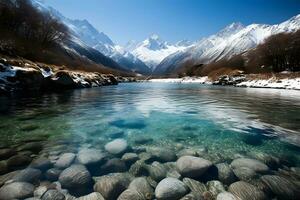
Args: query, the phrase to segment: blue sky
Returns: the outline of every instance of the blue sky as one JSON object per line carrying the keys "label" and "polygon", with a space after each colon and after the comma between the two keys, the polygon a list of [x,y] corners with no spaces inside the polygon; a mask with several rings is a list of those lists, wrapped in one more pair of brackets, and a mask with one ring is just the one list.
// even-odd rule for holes
{"label": "blue sky", "polygon": [[45,3],[52,6],[61,12],[66,16],[73,19],[86,19],[100,31],[106,33],[116,44],[124,44],[130,40],[135,40],[140,41],[154,33],[158,34],[163,39],[170,42],[175,42],[183,39],[196,40],[215,33],[227,25],[233,22],[240,22],[246,25],[253,23],[262,23],[273,24],[282,22],[297,14],[300,14],[300,0],[44,0]]}

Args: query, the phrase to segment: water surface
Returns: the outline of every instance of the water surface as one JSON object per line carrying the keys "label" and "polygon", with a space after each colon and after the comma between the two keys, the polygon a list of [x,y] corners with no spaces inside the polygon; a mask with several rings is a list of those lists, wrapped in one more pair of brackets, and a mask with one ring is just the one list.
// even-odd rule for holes
{"label": "water surface", "polygon": [[147,146],[164,146],[172,148],[192,147],[197,148],[206,148],[208,152],[207,158],[215,162],[220,162],[230,160],[239,154],[254,154],[265,153],[289,160],[295,165],[299,165],[300,155],[300,91],[285,90],[223,87],[194,84],[140,83],[129,83],[116,86],[68,91],[62,93],[46,94],[41,96],[21,97],[0,97],[0,146],[8,145],[12,146],[21,142],[33,141],[37,138],[45,137],[49,140],[81,141],[77,148],[84,146],[103,148],[103,145],[113,139],[108,136],[116,132],[133,145],[134,140],[139,137],[148,137],[154,139]]}

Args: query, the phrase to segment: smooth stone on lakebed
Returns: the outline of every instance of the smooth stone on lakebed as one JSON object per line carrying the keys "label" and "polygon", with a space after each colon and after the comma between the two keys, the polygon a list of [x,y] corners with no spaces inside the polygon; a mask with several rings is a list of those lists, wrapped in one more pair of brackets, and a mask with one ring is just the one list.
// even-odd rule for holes
{"label": "smooth stone on lakebed", "polygon": [[223,193],[219,193],[216,199],[217,200],[237,200],[239,199],[235,197],[232,193],[228,192],[221,192]]}
{"label": "smooth stone on lakebed", "polygon": [[261,173],[265,173],[269,171],[269,167],[265,164],[262,162],[258,160],[246,158],[239,158],[232,161],[231,166],[233,169],[243,167],[247,167],[254,170],[256,172]]}
{"label": "smooth stone on lakebed", "polygon": [[7,165],[7,161],[3,160],[5,161],[0,161],[0,175],[3,174],[7,173],[8,169]]}
{"label": "smooth stone on lakebed", "polygon": [[33,152],[36,153],[40,152],[43,148],[43,142],[31,142],[24,144],[18,147],[17,150],[20,151],[24,151],[28,150]]}
{"label": "smooth stone on lakebed", "polygon": [[147,169],[150,176],[153,180],[158,181],[159,181],[165,178],[167,174],[167,171],[164,165],[158,162],[153,162],[151,165],[147,166]]}
{"label": "smooth stone on lakebed", "polygon": [[65,153],[63,154],[62,154],[56,162],[54,166],[57,168],[63,169],[68,167],[72,164],[75,159],[76,155],[73,153]]}
{"label": "smooth stone on lakebed", "polygon": [[146,151],[149,153],[150,153],[153,160],[161,162],[169,162],[174,161],[178,158],[177,157],[173,150],[165,148],[161,148],[155,147],[157,148],[151,148]]}
{"label": "smooth stone on lakebed", "polygon": [[233,171],[229,165],[230,164],[224,163],[218,163],[220,164],[216,164],[216,166],[218,170],[218,179],[225,184],[229,185],[229,184],[233,183],[236,179],[235,175]]}
{"label": "smooth stone on lakebed", "polygon": [[258,175],[253,169],[246,167],[238,167],[240,168],[236,168],[233,170],[235,175],[241,180],[248,181],[254,179],[258,177]]}
{"label": "smooth stone on lakebed", "polygon": [[122,156],[121,160],[126,161],[124,162],[128,165],[130,165],[138,160],[139,160],[139,158],[137,154],[135,153],[126,153]]}
{"label": "smooth stone on lakebed", "polygon": [[110,142],[105,145],[105,150],[112,154],[116,154],[114,155],[120,154],[126,151],[127,147],[128,147],[127,142],[126,140],[122,139],[116,139]]}
{"label": "smooth stone on lakebed", "polygon": [[12,182],[14,183],[7,184],[1,187],[0,190],[0,199],[3,200],[20,199],[24,199],[28,197],[33,197],[34,187],[32,184],[24,182]]}
{"label": "smooth stone on lakebed", "polygon": [[62,172],[59,177],[59,182],[61,183],[62,187],[67,188],[74,189],[76,188],[87,187],[91,182],[92,181],[91,176],[89,172],[84,165],[74,164],[62,171]]}
{"label": "smooth stone on lakebed", "polygon": [[78,162],[84,165],[90,165],[99,163],[103,161],[103,160],[106,156],[107,155],[100,150],[94,149],[83,149],[79,151],[77,155]]}
{"label": "smooth stone on lakebed", "polygon": [[100,171],[104,174],[112,173],[117,172],[125,172],[127,170],[127,166],[126,166],[125,162],[118,158],[113,158],[109,160],[103,165],[102,164]]}
{"label": "smooth stone on lakebed", "polygon": [[216,197],[219,193],[224,192],[225,192],[225,189],[223,185],[220,181],[215,180],[207,182],[208,191],[210,191],[213,196]]}
{"label": "smooth stone on lakebed", "polygon": [[300,189],[298,184],[298,186],[294,183],[286,178],[275,175],[265,175],[260,178],[264,185],[265,184],[272,192],[272,193],[276,195],[276,197],[279,197],[279,199],[300,199]]}
{"label": "smooth stone on lakebed", "polygon": [[176,163],[176,166],[180,174],[185,177],[189,177],[191,178],[198,177],[202,175],[206,172],[206,170],[212,166],[212,163],[209,161],[202,158],[191,156],[183,156],[179,158]]}
{"label": "smooth stone on lakebed", "polygon": [[16,154],[16,151],[12,150],[14,149],[5,148],[4,149],[0,149],[0,160],[3,160],[8,158]]}
{"label": "smooth stone on lakebed", "polygon": [[27,169],[22,170],[13,177],[10,181],[15,182],[26,182],[33,183],[37,182],[40,178],[42,173],[39,169],[29,168],[25,168]]}
{"label": "smooth stone on lakebed", "polygon": [[34,168],[40,169],[40,170],[44,171],[50,168],[52,165],[51,161],[48,158],[44,157],[40,157],[35,159],[31,162],[30,166]]}
{"label": "smooth stone on lakebed", "polygon": [[32,158],[26,155],[15,155],[11,157],[7,160],[7,164],[8,168],[14,169],[15,168],[23,167],[29,164],[32,160]]}
{"label": "smooth stone on lakebed", "polygon": [[103,196],[99,193],[98,192],[94,192],[87,195],[83,196],[82,196],[78,198],[75,199],[77,200],[105,200]]}
{"label": "smooth stone on lakebed", "polygon": [[126,189],[131,181],[131,177],[129,174],[125,173],[113,173],[115,174],[111,174],[95,178],[96,183],[94,185],[94,190],[95,192],[99,192],[104,198],[106,200],[113,200],[117,199],[120,194]]}
{"label": "smooth stone on lakebed", "polygon": [[260,190],[260,189],[253,185],[245,182],[243,181],[239,181],[234,183],[233,183],[229,186],[228,191],[232,193],[232,194],[236,196],[241,200],[263,200],[267,199],[267,198],[263,191]]}
{"label": "smooth stone on lakebed", "polygon": [[189,192],[189,188],[181,181],[177,179],[173,178],[166,178],[161,181],[158,184],[155,190],[155,195],[158,200],[178,200]]}
{"label": "smooth stone on lakebed", "polygon": [[45,174],[46,178],[51,181],[57,181],[61,172],[62,172],[62,170],[57,168],[52,168],[48,170],[47,170]]}
{"label": "smooth stone on lakebed", "polygon": [[57,190],[56,190],[50,189],[52,190],[49,190],[45,193],[42,195],[41,200],[64,200],[66,199],[64,194]]}
{"label": "smooth stone on lakebed", "polygon": [[184,182],[186,186],[187,185],[193,194],[194,197],[198,199],[202,199],[202,194],[207,191],[207,188],[205,184],[195,180],[188,178],[183,178],[183,184]]}
{"label": "smooth stone on lakebed", "polygon": [[154,195],[154,191],[147,179],[144,177],[139,177],[137,178],[136,178],[129,184],[128,189],[132,191],[136,191],[144,197],[144,199],[152,199]]}

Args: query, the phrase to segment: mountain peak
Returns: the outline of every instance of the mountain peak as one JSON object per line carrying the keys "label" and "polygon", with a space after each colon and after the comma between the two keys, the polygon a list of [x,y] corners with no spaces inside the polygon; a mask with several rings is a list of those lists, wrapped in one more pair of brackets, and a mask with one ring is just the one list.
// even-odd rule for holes
{"label": "mountain peak", "polygon": [[231,35],[239,31],[244,28],[244,25],[242,23],[238,22],[233,22],[235,23],[232,23],[227,26],[218,33],[217,36],[222,37],[226,37]]}
{"label": "mountain peak", "polygon": [[153,40],[159,40],[159,36],[156,34],[152,34],[149,38]]}

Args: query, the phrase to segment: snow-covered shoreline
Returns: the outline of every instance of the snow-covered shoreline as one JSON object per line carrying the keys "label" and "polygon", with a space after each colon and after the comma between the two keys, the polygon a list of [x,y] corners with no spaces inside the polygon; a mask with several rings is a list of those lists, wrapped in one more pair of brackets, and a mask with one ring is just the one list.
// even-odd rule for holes
{"label": "snow-covered shoreline", "polygon": [[[246,80],[236,84],[234,85],[237,87],[259,88],[264,88],[283,89],[300,90],[300,78],[289,78],[279,79],[277,78],[273,77],[269,79],[262,79]],[[152,79],[148,80],[149,82],[168,83],[195,83],[211,85],[216,83],[212,81],[206,76],[202,77],[192,77],[176,78],[172,78]]]}

